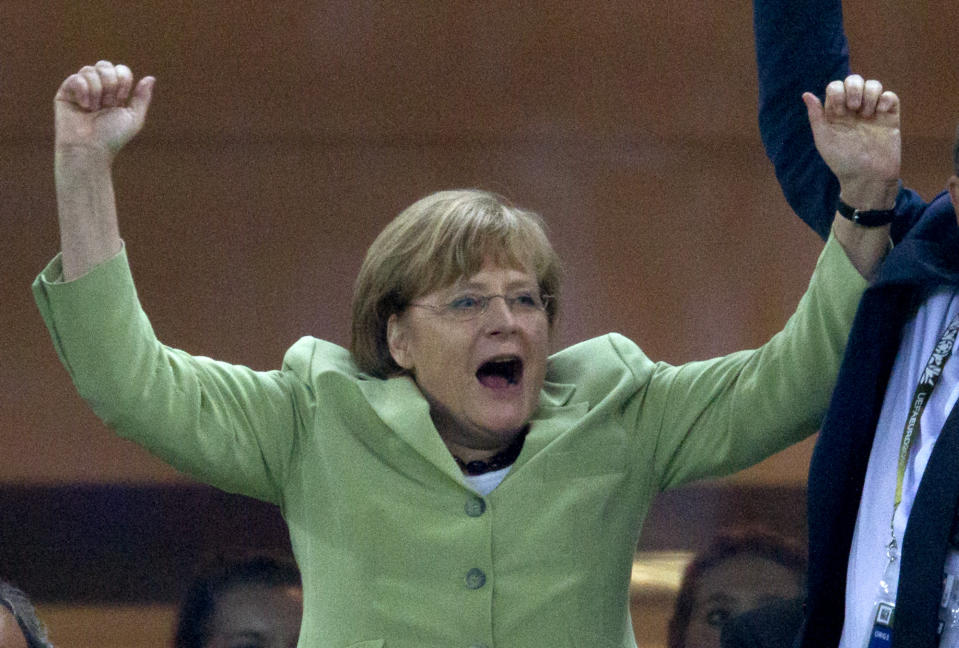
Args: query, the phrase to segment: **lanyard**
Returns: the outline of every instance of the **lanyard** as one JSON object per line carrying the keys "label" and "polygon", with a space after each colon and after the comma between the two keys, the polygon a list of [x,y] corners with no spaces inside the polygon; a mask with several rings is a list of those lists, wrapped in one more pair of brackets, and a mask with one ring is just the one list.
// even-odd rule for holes
{"label": "lanyard", "polygon": [[905,475],[911,448],[920,428],[920,421],[926,405],[939,381],[943,367],[952,353],[959,329],[959,313],[956,313],[938,340],[919,378],[904,426],[899,449],[897,465],[897,478],[893,510],[890,520],[890,541],[887,547],[886,556],[888,560],[879,583],[879,589],[874,607],[874,624],[866,642],[868,648],[891,648],[893,641],[893,620],[896,604],[896,594],[892,582],[898,568],[899,553],[895,535],[895,515],[901,502]]}
{"label": "lanyard", "polygon": [[959,312],[951,320],[937,342],[920,376],[903,430],[898,457],[897,478],[893,511],[890,521],[891,541],[888,549],[895,554],[896,548],[894,525],[895,514],[902,500],[904,478],[913,441],[920,429],[920,418],[929,399],[941,376],[943,366],[952,353],[959,328]]}

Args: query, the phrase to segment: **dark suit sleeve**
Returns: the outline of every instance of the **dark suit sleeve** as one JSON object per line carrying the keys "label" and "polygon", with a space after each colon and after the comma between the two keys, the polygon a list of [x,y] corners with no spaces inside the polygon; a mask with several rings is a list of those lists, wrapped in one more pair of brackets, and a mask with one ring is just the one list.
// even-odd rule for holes
{"label": "dark suit sleeve", "polygon": [[811,91],[822,97],[826,85],[832,80],[845,78],[849,73],[848,45],[843,29],[841,0],[754,0],[754,20],[759,88],[759,124],[762,141],[787,201],[795,212],[824,239],[828,236],[839,191],[839,183],[816,150],[801,96],[804,91]]}

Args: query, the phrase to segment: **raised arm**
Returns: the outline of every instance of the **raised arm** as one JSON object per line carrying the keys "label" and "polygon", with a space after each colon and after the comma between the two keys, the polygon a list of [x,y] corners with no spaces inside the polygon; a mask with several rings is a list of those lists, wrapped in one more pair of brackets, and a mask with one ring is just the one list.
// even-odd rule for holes
{"label": "raised arm", "polygon": [[[807,92],[802,95],[816,148],[840,186],[839,199],[858,211],[890,211],[894,209],[898,192],[901,157],[900,112],[899,99],[893,92],[884,91],[880,82],[873,80],[866,81],[857,75],[851,75],[843,81],[833,81],[827,86],[824,105],[815,94]],[[890,228],[889,224],[869,227],[857,224],[839,214],[835,210],[833,230],[852,262],[864,277],[871,278],[888,246]]]}
{"label": "raised arm", "polygon": [[146,76],[134,86],[132,71],[127,67],[100,60],[95,66],[85,66],[62,83],[55,97],[55,174],[64,279],[69,281],[83,275],[91,268],[116,254],[121,248],[111,173],[111,167],[116,154],[142,128],[152,94],[155,79]]}
{"label": "raised arm", "polygon": [[[110,170],[116,154],[142,127],[152,93],[154,79],[147,77],[134,85],[130,69],[102,61],[67,78],[56,93],[56,178],[63,253],[52,260],[32,284],[35,299],[60,357],[78,391],[104,423],[125,438],[135,441],[178,469],[218,488],[280,503],[298,439],[314,403],[312,388],[292,370],[261,372],[189,354],[160,342],[140,304],[118,232]],[[308,340],[289,355],[300,366],[313,347]]]}
{"label": "raised arm", "polygon": [[[824,238],[828,235],[840,189],[839,181],[816,150],[811,130],[799,98],[805,91],[820,94],[830,81],[845,79],[850,73],[848,44],[844,32],[841,0],[754,0],[754,21],[759,89],[759,124],[762,141],[787,201],[800,218]],[[891,238],[899,241],[914,223],[926,204],[915,192],[905,189],[898,194]]]}

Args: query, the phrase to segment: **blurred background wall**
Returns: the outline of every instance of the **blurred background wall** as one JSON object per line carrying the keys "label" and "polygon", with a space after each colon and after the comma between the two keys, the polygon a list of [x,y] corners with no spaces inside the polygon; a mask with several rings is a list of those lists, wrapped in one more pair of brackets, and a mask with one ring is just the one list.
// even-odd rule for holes
{"label": "blurred background wall", "polygon": [[[195,485],[103,427],[74,393],[32,302],[29,283],[58,248],[52,173],[52,98],[63,77],[103,57],[159,79],[147,126],[117,161],[115,176],[123,231],[142,300],[162,340],[173,346],[262,369],[277,367],[285,349],[303,334],[347,344],[350,287],[366,248],[385,223],[415,199],[441,188],[472,186],[492,189],[544,215],[566,267],[565,307],[557,347],[613,330],[637,340],[652,358],[677,363],[759,345],[784,323],[802,292],[822,243],[787,209],[758,137],[751,5],[747,2],[410,1],[230,1],[0,0],[0,505],[0,576],[13,577],[41,602],[60,646],[104,645],[97,614],[134,620],[116,645],[163,645],[171,602],[198,555],[228,544],[287,547],[275,510]],[[904,102],[905,182],[930,197],[945,185],[959,93],[954,6],[925,0],[846,0],[845,13],[855,69],[899,92]],[[759,520],[802,534],[803,488],[811,441],[717,485],[695,485],[670,494],[656,506],[639,548],[645,551],[695,551],[726,523]],[[658,646],[662,612],[647,621],[641,645]],[[668,609],[668,585],[655,604]]]}

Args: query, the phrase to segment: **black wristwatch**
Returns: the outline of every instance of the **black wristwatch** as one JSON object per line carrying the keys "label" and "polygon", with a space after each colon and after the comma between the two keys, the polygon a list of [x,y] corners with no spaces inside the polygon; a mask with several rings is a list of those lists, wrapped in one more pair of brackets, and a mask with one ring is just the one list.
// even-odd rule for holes
{"label": "black wristwatch", "polygon": [[885,210],[859,210],[843,202],[841,198],[838,198],[836,208],[840,215],[853,222],[864,227],[876,227],[886,225],[893,221],[895,214],[895,207]]}
{"label": "black wristwatch", "polygon": [[892,222],[895,213],[895,209],[883,210],[862,210],[856,209],[840,200],[838,200],[836,210],[845,218],[855,223],[865,227],[876,227],[886,225]]}

